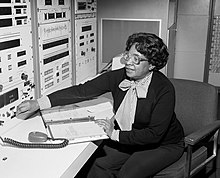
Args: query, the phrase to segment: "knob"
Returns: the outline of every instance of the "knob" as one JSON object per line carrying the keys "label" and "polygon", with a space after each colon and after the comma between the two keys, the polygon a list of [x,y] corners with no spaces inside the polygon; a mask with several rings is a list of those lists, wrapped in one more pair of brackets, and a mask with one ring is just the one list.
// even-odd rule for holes
{"label": "knob", "polygon": [[27,81],[28,77],[28,75],[24,73],[21,74],[21,79]]}
{"label": "knob", "polygon": [[95,52],[95,48],[93,47],[92,46],[91,51]]}
{"label": "knob", "polygon": [[85,56],[86,53],[83,51],[81,51],[81,56]]}

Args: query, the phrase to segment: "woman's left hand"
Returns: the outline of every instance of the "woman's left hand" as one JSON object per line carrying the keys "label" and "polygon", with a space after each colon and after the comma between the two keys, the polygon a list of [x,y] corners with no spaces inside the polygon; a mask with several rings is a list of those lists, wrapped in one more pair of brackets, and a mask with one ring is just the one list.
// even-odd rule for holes
{"label": "woman's left hand", "polygon": [[108,119],[97,119],[95,122],[101,127],[102,127],[109,137],[111,137],[112,133],[114,129],[114,122],[115,118],[113,117],[110,119],[106,118]]}

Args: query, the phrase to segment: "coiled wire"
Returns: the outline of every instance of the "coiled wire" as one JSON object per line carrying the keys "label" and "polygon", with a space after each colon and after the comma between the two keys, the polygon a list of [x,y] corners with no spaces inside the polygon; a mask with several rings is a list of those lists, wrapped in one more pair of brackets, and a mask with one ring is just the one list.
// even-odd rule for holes
{"label": "coiled wire", "polygon": [[3,142],[7,144],[8,144],[21,148],[36,148],[49,149],[53,149],[62,148],[68,145],[69,141],[70,140],[64,139],[52,139],[55,140],[63,140],[63,142],[61,143],[47,143],[49,144],[45,143],[46,144],[40,143],[25,143],[13,140],[13,139],[8,138],[4,138],[0,137],[2,141]]}

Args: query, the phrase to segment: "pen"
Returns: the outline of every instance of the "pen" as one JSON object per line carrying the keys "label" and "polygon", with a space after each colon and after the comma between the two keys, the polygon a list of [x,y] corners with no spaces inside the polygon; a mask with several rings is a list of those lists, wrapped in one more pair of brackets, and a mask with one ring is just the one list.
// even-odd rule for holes
{"label": "pen", "polygon": [[49,121],[46,121],[46,123],[47,125],[60,124],[74,123],[81,122],[86,122],[95,121],[94,116],[87,116],[89,117],[74,118],[72,118],[64,120]]}

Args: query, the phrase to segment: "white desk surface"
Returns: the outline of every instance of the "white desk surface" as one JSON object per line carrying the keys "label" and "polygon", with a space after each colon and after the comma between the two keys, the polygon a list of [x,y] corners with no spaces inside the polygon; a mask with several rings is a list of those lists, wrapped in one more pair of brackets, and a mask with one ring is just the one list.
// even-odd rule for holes
{"label": "white desk surface", "polygon": [[[86,143],[72,144],[67,146],[63,148],[55,149],[27,149],[5,146],[0,145],[0,177],[3,178],[59,178],[57,177],[65,178],[74,177],[84,164],[97,148],[97,146],[91,142],[84,142]],[[29,132],[34,131],[39,131],[46,132],[42,121],[40,115],[25,121],[15,121],[16,123],[14,127],[6,132],[1,134],[2,137],[8,137],[16,140],[22,142],[28,142],[28,136]]]}

